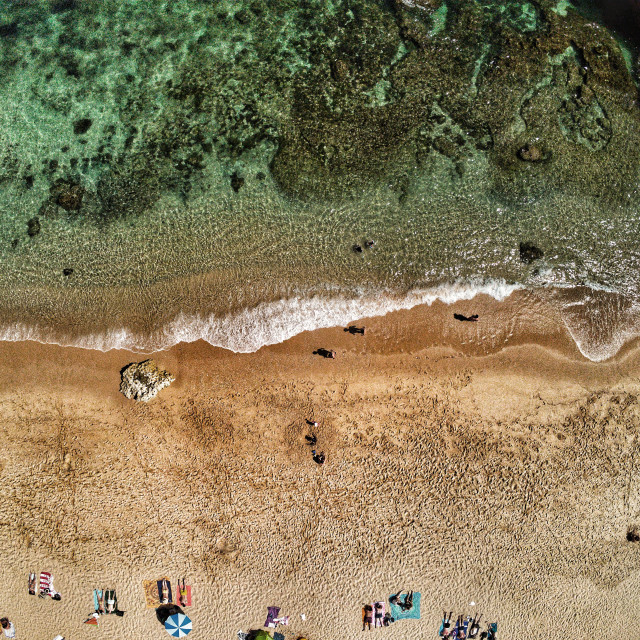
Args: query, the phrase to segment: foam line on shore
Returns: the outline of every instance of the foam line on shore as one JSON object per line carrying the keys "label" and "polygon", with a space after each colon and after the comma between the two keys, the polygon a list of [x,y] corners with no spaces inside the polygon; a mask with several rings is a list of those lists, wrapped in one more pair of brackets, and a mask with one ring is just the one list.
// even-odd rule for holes
{"label": "foam line on shore", "polygon": [[22,323],[0,327],[0,341],[37,341],[43,343],[105,351],[123,349],[139,352],[152,352],[167,349],[181,342],[192,342],[203,340],[214,346],[240,353],[254,352],[264,346],[280,343],[302,332],[348,324],[362,318],[380,316],[399,310],[407,310],[419,305],[430,305],[437,300],[450,304],[463,300],[470,300],[480,294],[488,295],[501,302],[515,291],[524,287],[499,280],[460,282],[412,292],[402,296],[384,292],[365,294],[352,298],[339,297],[303,296],[265,303],[233,314],[204,316],[182,312],[175,319],[159,330],[150,334],[137,334],[126,328],[111,329],[100,333],[76,336],[61,336],[46,328],[31,326]]}

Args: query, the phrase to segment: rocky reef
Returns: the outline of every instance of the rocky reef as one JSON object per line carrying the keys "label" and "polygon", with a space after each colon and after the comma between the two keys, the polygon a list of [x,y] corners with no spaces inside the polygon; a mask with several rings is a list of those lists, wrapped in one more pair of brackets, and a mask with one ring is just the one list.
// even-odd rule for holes
{"label": "rocky reef", "polygon": [[[6,78],[6,113],[21,106],[27,94],[30,112],[40,114],[18,138],[4,140],[0,151],[0,184],[11,183],[8,198],[40,197],[41,217],[57,219],[71,216],[103,224],[122,217],[142,215],[167,192],[187,203],[195,184],[202,190],[210,177],[222,175],[231,195],[238,192],[248,158],[261,162],[260,176],[269,171],[282,194],[298,199],[343,197],[385,183],[402,198],[413,182],[447,166],[454,179],[463,176],[469,164],[486,163],[487,181],[497,197],[519,200],[555,189],[623,202],[637,183],[640,128],[637,87],[619,44],[608,29],[570,7],[561,11],[549,0],[503,3],[490,0],[336,0],[328,4],[320,0],[151,3],[109,0],[103,3],[15,3],[6,9],[0,29],[0,70]],[[22,225],[39,212],[24,210]]]}
{"label": "rocky reef", "polygon": [[166,371],[159,368],[155,361],[150,359],[137,363],[132,363],[128,365],[121,370],[121,378],[120,391],[125,397],[139,401],[147,402],[156,397],[160,390],[170,385],[176,379]]}

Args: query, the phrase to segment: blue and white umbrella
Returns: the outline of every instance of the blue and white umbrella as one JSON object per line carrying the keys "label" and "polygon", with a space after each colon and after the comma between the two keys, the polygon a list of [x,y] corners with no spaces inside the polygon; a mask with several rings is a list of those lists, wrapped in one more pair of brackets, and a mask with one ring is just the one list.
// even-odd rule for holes
{"label": "blue and white umbrella", "polygon": [[168,632],[171,635],[178,638],[184,637],[190,633],[192,629],[192,623],[189,617],[181,613],[177,613],[170,616],[165,623],[165,628]]}

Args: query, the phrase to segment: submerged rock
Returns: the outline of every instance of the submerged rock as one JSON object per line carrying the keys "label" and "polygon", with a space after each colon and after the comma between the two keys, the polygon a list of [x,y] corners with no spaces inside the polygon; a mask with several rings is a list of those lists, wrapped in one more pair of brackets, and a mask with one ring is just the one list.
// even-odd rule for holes
{"label": "submerged rock", "polygon": [[543,251],[531,243],[529,242],[521,242],[519,247],[520,259],[522,263],[529,264],[543,257]]}
{"label": "submerged rock", "polygon": [[120,390],[126,398],[147,402],[155,397],[161,389],[171,384],[176,379],[166,371],[159,368],[153,360],[149,359],[138,363],[132,363],[128,365],[121,370],[121,379]]}
{"label": "submerged rock", "polygon": [[27,224],[28,228],[27,232],[30,237],[34,237],[40,233],[41,227],[39,219],[35,217],[28,220]]}
{"label": "submerged rock", "polygon": [[518,157],[523,161],[530,162],[539,162],[545,159],[545,156],[542,150],[538,145],[532,144],[527,144],[520,148],[517,153]]}

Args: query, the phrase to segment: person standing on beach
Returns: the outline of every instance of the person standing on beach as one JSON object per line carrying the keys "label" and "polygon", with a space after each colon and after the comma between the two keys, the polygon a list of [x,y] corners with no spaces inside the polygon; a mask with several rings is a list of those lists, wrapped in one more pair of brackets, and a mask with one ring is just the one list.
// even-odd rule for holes
{"label": "person standing on beach", "polygon": [[4,618],[0,619],[0,624],[3,630],[5,637],[10,638],[14,638],[16,637],[14,625],[5,616]]}
{"label": "person standing on beach", "polygon": [[368,625],[368,629],[371,630],[371,625],[373,622],[373,607],[369,604],[364,605],[363,628],[363,632]]}

